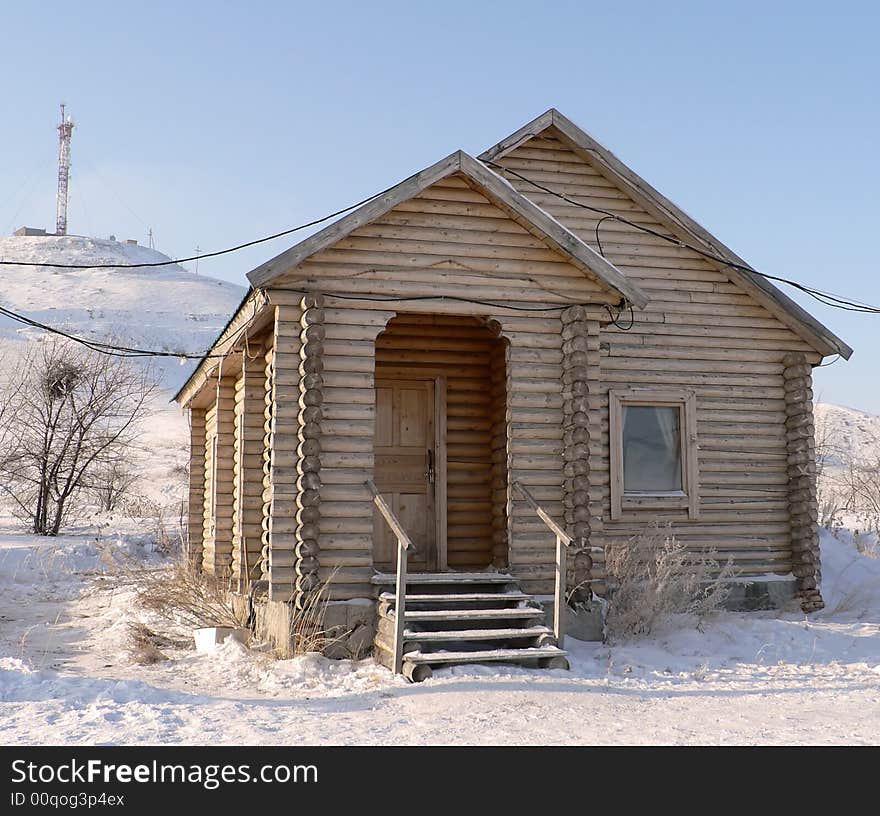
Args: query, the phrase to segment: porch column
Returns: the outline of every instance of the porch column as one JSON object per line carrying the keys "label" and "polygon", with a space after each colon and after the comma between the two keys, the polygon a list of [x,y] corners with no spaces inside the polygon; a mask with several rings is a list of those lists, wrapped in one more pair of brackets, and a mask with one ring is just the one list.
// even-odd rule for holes
{"label": "porch column", "polygon": [[220,373],[216,391],[216,444],[215,449],[216,461],[211,462],[214,480],[209,480],[214,499],[213,516],[213,535],[204,539],[207,545],[203,553],[203,569],[209,574],[228,579],[231,569],[232,545],[232,535],[234,519],[233,506],[234,462],[234,377]]}
{"label": "porch column", "polygon": [[297,437],[297,455],[296,542],[294,568],[296,576],[294,602],[300,610],[308,604],[307,595],[319,586],[319,543],[321,464],[321,430],[323,395],[323,343],[325,335],[323,301],[322,295],[307,295],[301,300],[299,386]]}
{"label": "porch column", "polygon": [[302,345],[301,308],[298,304],[276,306],[275,326],[269,383],[268,425],[271,430],[268,488],[264,490],[264,499],[269,498],[268,517],[268,545],[265,562],[265,572],[269,581],[269,599],[275,601],[292,602],[296,593],[297,576],[295,567],[297,562],[298,492],[298,444],[300,413],[300,373]]}
{"label": "porch column", "polygon": [[564,500],[566,528],[575,540],[576,556],[571,562],[575,574],[569,577],[573,587],[583,584],[580,594],[590,595],[593,562],[590,553],[590,467],[589,456],[590,442],[589,415],[590,411],[589,352],[589,334],[587,312],[583,306],[573,306],[562,312],[563,385]]}
{"label": "porch column", "polygon": [[798,593],[803,611],[810,612],[825,608],[820,592],[821,571],[817,524],[818,518],[816,487],[815,452],[813,412],[812,370],[803,353],[790,353],[783,358],[784,378],[789,485],[788,489],[792,555],[792,571],[797,579]]}
{"label": "porch column", "polygon": [[206,427],[205,416],[206,412],[204,408],[191,408],[189,412],[190,440],[188,495],[188,513],[186,551],[191,562],[195,564],[201,563],[202,557],[204,529],[205,465]]}
{"label": "porch column", "polygon": [[233,532],[233,577],[240,592],[245,591],[250,581],[259,576],[262,499],[262,475],[264,378],[263,349],[260,341],[250,341],[243,352],[242,369],[235,386],[235,456],[236,474],[234,494],[235,498],[235,524]]}

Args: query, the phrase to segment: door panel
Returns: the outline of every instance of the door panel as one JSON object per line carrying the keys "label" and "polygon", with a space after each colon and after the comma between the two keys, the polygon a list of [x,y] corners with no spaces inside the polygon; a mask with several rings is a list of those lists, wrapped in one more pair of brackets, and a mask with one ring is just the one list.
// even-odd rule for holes
{"label": "door panel", "polygon": [[[434,384],[432,380],[376,380],[376,434],[374,446],[375,462],[374,481],[411,538],[417,550],[409,556],[409,567],[414,570],[436,570],[434,487],[427,476],[430,451],[434,449]],[[374,509],[374,564],[381,569],[393,569],[396,564],[396,538],[378,511]]]}

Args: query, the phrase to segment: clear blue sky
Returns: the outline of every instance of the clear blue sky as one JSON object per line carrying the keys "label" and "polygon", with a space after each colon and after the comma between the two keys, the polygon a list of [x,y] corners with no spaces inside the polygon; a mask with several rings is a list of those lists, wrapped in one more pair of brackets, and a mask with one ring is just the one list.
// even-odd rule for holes
{"label": "clear blue sky", "polygon": [[[151,226],[159,249],[175,257],[218,248],[292,226],[358,200],[460,148],[477,153],[551,106],[558,107],[760,270],[880,304],[875,242],[879,230],[880,12],[876,3],[716,3],[498,2],[305,3],[287,2],[84,2],[7,4],[2,12],[3,48],[0,52],[0,232],[22,224],[53,226],[58,102],[65,100],[75,119],[70,232],[145,239]],[[853,358],[817,372],[818,397],[880,413],[880,318],[834,311],[797,298],[857,350]],[[244,283],[244,272],[293,243],[285,240],[200,265],[200,272]]]}

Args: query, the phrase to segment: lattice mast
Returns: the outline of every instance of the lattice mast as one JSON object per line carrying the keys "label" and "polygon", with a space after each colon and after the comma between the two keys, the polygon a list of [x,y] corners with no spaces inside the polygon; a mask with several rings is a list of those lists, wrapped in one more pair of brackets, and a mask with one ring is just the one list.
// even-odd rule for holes
{"label": "lattice mast", "polygon": [[65,104],[61,102],[61,122],[58,126],[59,136],[58,181],[56,215],[56,235],[67,235],[67,217],[70,159],[70,148],[72,132],[74,125],[72,119],[69,115],[65,116]]}

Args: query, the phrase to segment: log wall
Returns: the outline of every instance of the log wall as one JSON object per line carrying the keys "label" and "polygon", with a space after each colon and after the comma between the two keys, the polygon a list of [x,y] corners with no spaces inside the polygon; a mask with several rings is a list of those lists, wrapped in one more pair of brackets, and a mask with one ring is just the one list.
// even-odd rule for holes
{"label": "log wall", "polygon": [[[724,273],[694,252],[607,218],[600,226],[599,239],[605,257],[643,288],[651,301],[628,331],[610,324],[607,314],[600,334],[589,342],[596,391],[589,399],[590,524],[593,543],[601,546],[633,536],[652,518],[673,522],[673,533],[693,547],[715,546],[723,559],[732,558],[744,574],[787,573],[792,569],[792,532],[785,424],[787,415],[783,373],[785,356],[793,352],[805,354],[805,363],[818,363],[818,356],[801,338],[731,281]],[[610,522],[608,398],[609,388],[670,388],[688,387],[696,392],[699,445],[700,518],[689,522],[686,511],[636,511]],[[589,161],[589,156],[574,151],[551,130],[518,146],[497,162],[558,191],[661,232],[670,231]],[[509,182],[598,250],[596,227],[602,215],[574,206],[511,176]],[[631,319],[627,311],[618,322],[625,328]],[[601,558],[595,569],[602,576]]]}

